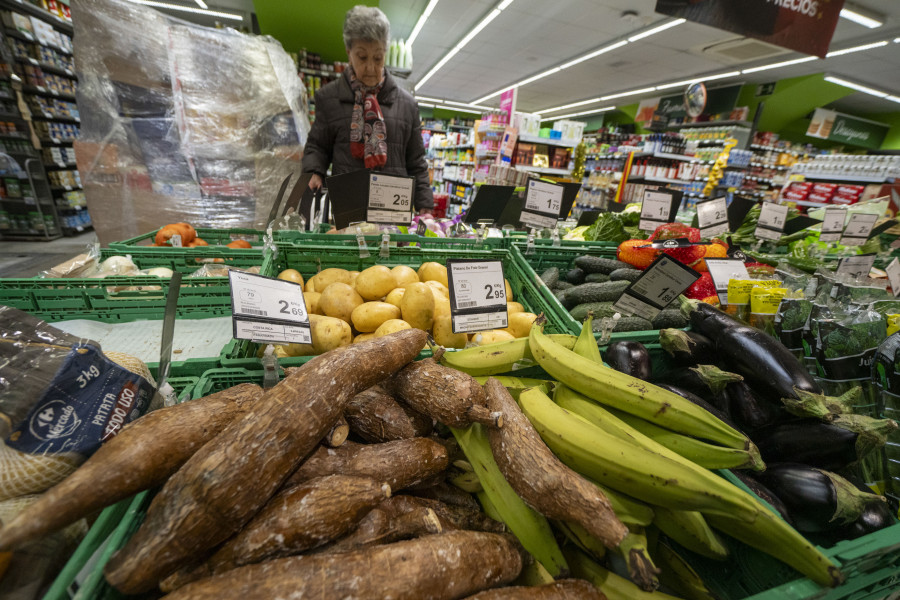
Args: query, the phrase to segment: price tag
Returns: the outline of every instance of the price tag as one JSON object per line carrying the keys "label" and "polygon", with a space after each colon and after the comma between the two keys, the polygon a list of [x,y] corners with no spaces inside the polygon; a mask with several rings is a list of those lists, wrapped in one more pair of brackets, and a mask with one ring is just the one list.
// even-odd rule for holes
{"label": "price tag", "polygon": [[412,216],[412,204],[414,180],[408,177],[389,176],[378,173],[371,173],[369,181],[367,221],[374,223],[408,223]]}
{"label": "price tag", "polygon": [[898,258],[894,258],[889,265],[885,269],[895,298],[900,294],[900,261]]}
{"label": "price tag", "polygon": [[761,212],[754,235],[759,239],[774,240],[780,239],[786,222],[788,211],[788,206],[777,204],[770,202],[763,202]]}
{"label": "price tag", "polygon": [[849,221],[844,229],[843,234],[840,239],[841,245],[856,246],[864,244],[871,234],[873,228],[879,216],[872,214],[853,213],[850,217]]}
{"label": "price tag", "polygon": [[529,212],[523,210],[520,215],[520,223],[529,227],[538,228],[553,228],[557,223],[556,217],[545,216]]}
{"label": "price tag", "polygon": [[417,225],[416,231],[416,235],[420,236],[424,236],[427,229],[427,227],[424,221],[425,220],[420,220]]}
{"label": "price tag", "polygon": [[234,337],[262,343],[312,343],[310,324],[301,285],[292,282],[236,271],[228,271],[231,290]]}
{"label": "price tag", "polygon": [[543,228],[552,228],[556,225],[562,206],[562,199],[564,190],[563,186],[531,179],[528,183],[525,202],[519,218],[522,224],[530,227]]}
{"label": "price tag", "polygon": [[660,225],[673,222],[677,213],[681,200],[681,194],[675,192],[660,190],[648,190],[644,192],[639,227],[643,231],[653,231]]}
{"label": "price tag", "polygon": [[726,199],[722,197],[703,202],[697,204],[696,207],[701,237],[707,239],[728,232],[728,217]]}
{"label": "price tag", "polygon": [[820,232],[819,240],[823,242],[832,242],[840,239],[844,229],[847,211],[841,208],[830,207],[832,208],[826,208]]}
{"label": "price tag", "polygon": [[183,247],[182,238],[179,234],[175,234],[170,237],[169,240],[171,247],[175,247],[179,248]]}
{"label": "price tag", "polygon": [[722,258],[722,259],[709,258],[705,260],[721,304],[728,304],[728,284],[730,279],[749,279],[749,275],[743,260]]}
{"label": "price tag", "polygon": [[623,312],[636,315],[651,320],[700,277],[699,273],[667,255],[663,255],[658,258],[645,270],[641,276],[628,287],[613,306]]}
{"label": "price tag", "polygon": [[855,279],[859,279],[868,275],[874,263],[875,258],[875,254],[869,254],[843,258],[840,261],[837,269],[837,273],[847,275]]}
{"label": "price tag", "polygon": [[452,259],[447,261],[450,294],[452,329],[454,333],[482,331],[508,327],[508,320],[504,273],[501,261],[490,261],[467,259]]}

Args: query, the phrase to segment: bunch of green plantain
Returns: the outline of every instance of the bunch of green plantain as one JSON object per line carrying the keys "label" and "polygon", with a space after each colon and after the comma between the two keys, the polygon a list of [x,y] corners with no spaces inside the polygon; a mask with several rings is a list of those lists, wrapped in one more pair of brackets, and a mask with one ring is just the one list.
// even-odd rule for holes
{"label": "bunch of green plantain", "polygon": [[836,565],[754,496],[737,487],[709,469],[744,468],[765,469],[757,449],[746,436],[684,398],[603,365],[589,318],[579,336],[547,335],[537,321],[529,337],[445,354],[444,363],[485,380],[487,376],[512,371],[517,365],[537,364],[555,380],[526,380],[513,377],[500,377],[544,442],[563,463],[598,486],[605,493],[619,519],[630,531],[618,547],[610,550],[575,523],[547,520],[518,497],[495,464],[481,425],[453,431],[482,486],[478,495],[489,515],[504,522],[548,573],[557,578],[571,573],[594,582],[611,600],[651,597],[662,600],[669,596],[654,591],[661,581],[665,590],[686,598],[714,598],[694,571],[667,540],[702,556],[723,561],[729,554],[720,532],[774,556],[822,586],[838,586],[844,578]]}

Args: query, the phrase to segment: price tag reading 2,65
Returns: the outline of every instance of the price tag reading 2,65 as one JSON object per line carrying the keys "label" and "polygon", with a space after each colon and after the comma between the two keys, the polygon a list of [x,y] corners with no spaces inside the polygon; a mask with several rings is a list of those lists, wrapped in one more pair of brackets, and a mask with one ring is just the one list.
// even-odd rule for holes
{"label": "price tag reading 2,65", "polygon": [[367,221],[374,223],[400,223],[407,224],[411,221],[412,210],[414,178],[391,176],[378,173],[370,173]]}
{"label": "price tag reading 2,65", "polygon": [[786,222],[788,211],[788,206],[777,204],[770,202],[763,202],[754,236],[760,239],[771,240],[777,240],[781,238]]}
{"label": "price tag reading 2,65", "polygon": [[508,326],[507,301],[504,273],[501,261],[491,261],[472,259],[447,259],[448,278],[450,294],[452,330],[456,334],[504,328]]}
{"label": "price tag reading 2,65", "polygon": [[663,255],[658,258],[645,270],[643,274],[628,287],[614,304],[615,309],[651,320],[700,277],[699,273],[667,255]]}
{"label": "price tag reading 2,65", "polygon": [[872,230],[879,216],[872,214],[856,213],[851,215],[849,221],[844,229],[840,242],[842,245],[857,246],[864,244],[871,235]]}
{"label": "price tag reading 2,65", "polygon": [[301,285],[292,282],[236,271],[228,271],[231,290],[234,336],[235,339],[246,339],[260,343],[297,343],[312,344],[309,318]]}
{"label": "price tag reading 2,65", "polygon": [[696,207],[701,237],[707,239],[728,232],[728,225],[729,227],[726,199],[722,197],[703,202],[697,203]]}
{"label": "price tag reading 2,65", "polygon": [[843,231],[847,213],[846,209],[834,207],[825,208],[824,216],[820,232],[819,240],[823,242],[831,242],[838,241],[841,237]]}

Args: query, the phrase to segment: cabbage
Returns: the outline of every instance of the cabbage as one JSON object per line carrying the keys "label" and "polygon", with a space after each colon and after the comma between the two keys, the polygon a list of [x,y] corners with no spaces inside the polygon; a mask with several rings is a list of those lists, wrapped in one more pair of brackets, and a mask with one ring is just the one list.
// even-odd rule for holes
{"label": "cabbage", "polygon": [[600,213],[596,221],[584,232],[584,239],[588,241],[603,241],[618,244],[629,238],[625,230],[623,221],[617,213]]}

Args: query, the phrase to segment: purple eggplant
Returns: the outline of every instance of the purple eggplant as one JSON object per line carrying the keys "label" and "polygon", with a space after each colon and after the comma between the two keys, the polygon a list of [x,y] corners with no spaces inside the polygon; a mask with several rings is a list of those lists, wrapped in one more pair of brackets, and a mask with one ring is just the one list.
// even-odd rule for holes
{"label": "purple eggplant", "polygon": [[790,417],[780,403],[776,404],[760,396],[744,381],[728,383],[723,391],[717,397],[716,405],[723,405],[728,407],[728,411],[735,423],[745,431],[751,431],[783,421]]}
{"label": "purple eggplant", "polygon": [[673,369],[659,377],[659,381],[672,384],[676,386],[689,391],[715,404],[714,399],[718,394],[722,392],[727,384],[744,380],[742,376],[722,370],[713,365],[701,364],[692,367]]}
{"label": "purple eggplant", "polygon": [[679,367],[687,367],[702,364],[716,364],[717,358],[714,343],[708,337],[696,332],[670,328],[660,330],[660,347],[670,355],[672,364]]}
{"label": "purple eggplant", "polygon": [[897,521],[888,503],[874,502],[867,505],[857,519],[839,530],[840,535],[844,539],[855,539],[895,524]]}
{"label": "purple eggplant", "polygon": [[649,381],[652,373],[651,358],[648,350],[644,344],[634,341],[617,341],[608,345],[603,355],[604,361],[613,369],[645,381]]}
{"label": "purple eggplant", "polygon": [[875,503],[886,504],[883,497],[860,491],[852,483],[833,473],[796,463],[784,463],[775,465],[769,465],[766,471],[758,475],[759,480],[774,493],[785,505],[796,529],[800,531],[813,533],[838,529],[857,520],[868,505]]}
{"label": "purple eggplant", "polygon": [[735,429],[739,429],[726,412],[720,409],[701,397],[688,390],[672,384],[664,383],[655,383],[656,386],[676,394],[686,399],[709,412],[722,421]]}
{"label": "purple eggplant", "polygon": [[842,469],[858,460],[856,445],[858,436],[856,433],[815,419],[797,419],[761,428],[755,432],[753,438],[760,450],[763,459],[767,464],[790,461],[834,471]]}
{"label": "purple eggplant", "polygon": [[765,486],[755,477],[744,471],[735,469],[729,471],[739,479],[755,494],[774,508],[787,523],[792,524],[788,510],[784,503],[770,490]]}

